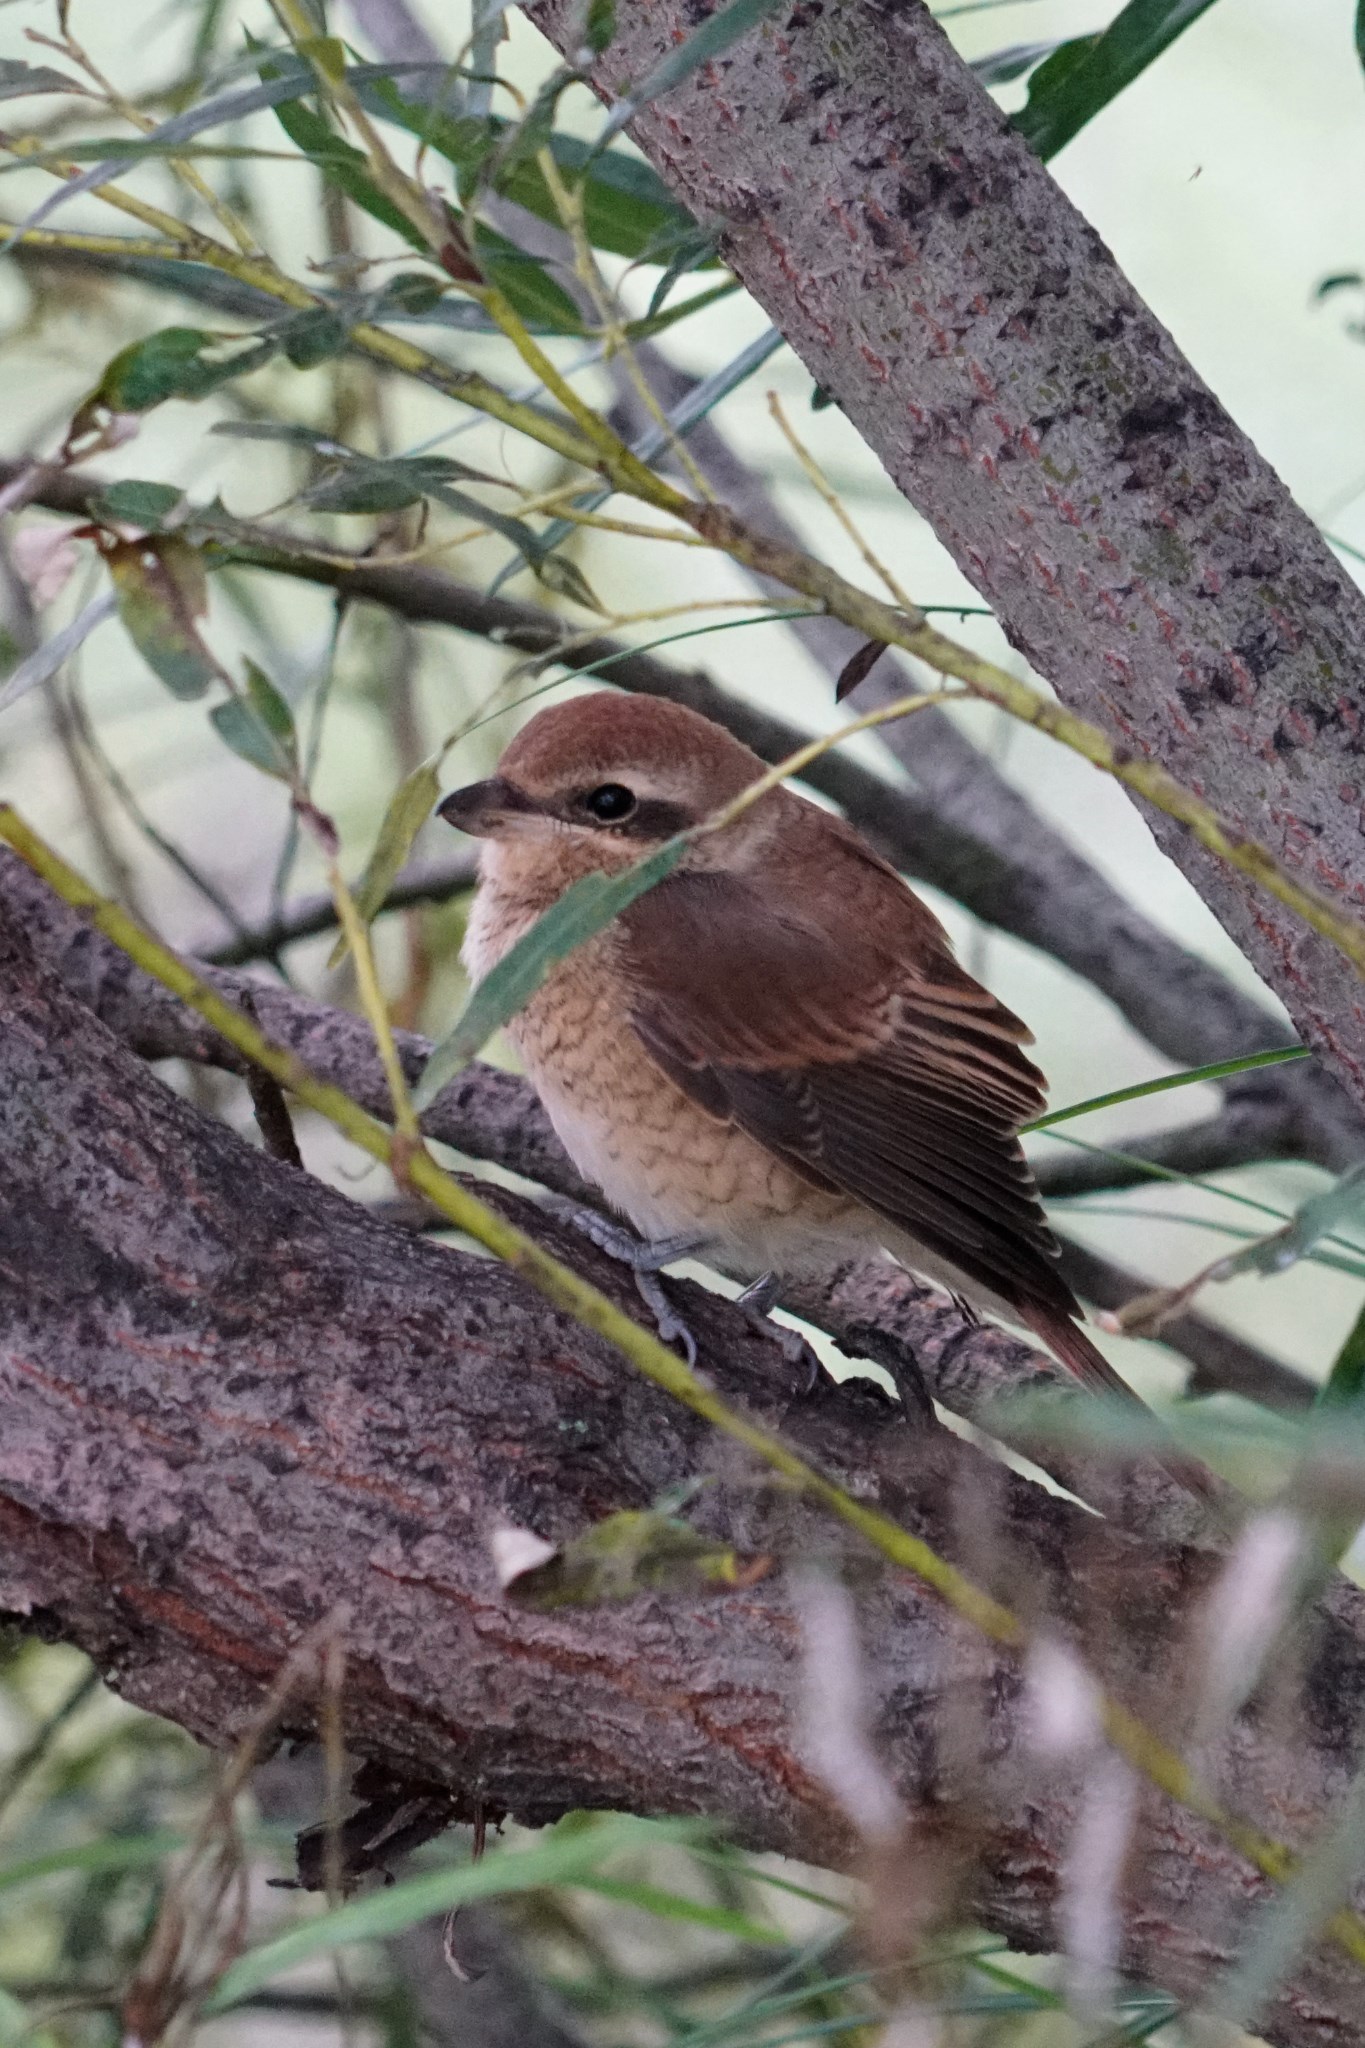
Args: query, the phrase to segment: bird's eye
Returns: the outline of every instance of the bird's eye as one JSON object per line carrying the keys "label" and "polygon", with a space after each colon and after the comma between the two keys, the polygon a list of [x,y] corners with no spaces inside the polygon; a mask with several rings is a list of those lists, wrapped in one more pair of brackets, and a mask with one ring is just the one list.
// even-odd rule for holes
{"label": "bird's eye", "polygon": [[617,823],[629,816],[636,806],[635,796],[627,787],[614,783],[607,783],[593,790],[583,798],[584,808],[597,820],[606,823]]}

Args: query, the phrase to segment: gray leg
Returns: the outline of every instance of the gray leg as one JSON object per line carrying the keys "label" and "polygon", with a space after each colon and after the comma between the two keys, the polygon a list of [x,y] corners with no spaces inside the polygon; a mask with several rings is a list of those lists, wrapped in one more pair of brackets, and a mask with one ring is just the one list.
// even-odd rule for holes
{"label": "gray leg", "polygon": [[736,1306],[741,1308],[757,1331],[777,1342],[789,1364],[800,1373],[800,1391],[811,1394],[819,1382],[822,1370],[819,1359],[806,1339],[798,1332],[770,1320],[770,1313],[777,1300],[781,1285],[781,1276],[774,1271],[760,1276],[736,1297]]}
{"label": "gray leg", "polygon": [[671,1305],[659,1275],[662,1269],[705,1248],[710,1239],[699,1233],[679,1234],[651,1241],[643,1240],[627,1227],[610,1221],[599,1213],[561,1197],[548,1196],[541,1206],[633,1272],[639,1293],[653,1315],[659,1337],[665,1343],[678,1343],[689,1366],[696,1363],[697,1349],[690,1327]]}

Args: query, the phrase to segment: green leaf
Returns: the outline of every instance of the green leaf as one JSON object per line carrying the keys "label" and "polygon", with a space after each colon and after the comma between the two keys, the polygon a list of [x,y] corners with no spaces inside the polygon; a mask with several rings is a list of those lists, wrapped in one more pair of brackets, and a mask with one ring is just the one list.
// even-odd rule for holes
{"label": "green leaf", "polygon": [[101,549],[111,572],[121,621],[148,665],[177,697],[189,700],[203,695],[224,673],[200,637],[195,622],[207,613],[206,569],[201,553],[178,535],[163,535],[130,542],[105,542]]}
{"label": "green leaf", "polygon": [[[418,832],[431,816],[439,794],[438,756],[420,763],[400,784],[390,800],[364,872],[352,892],[361,921],[368,925],[382,906],[392,884],[407,859]],[[344,932],[338,939],[327,965],[330,972],[338,966],[349,948]]]}
{"label": "green leaf", "polygon": [[642,108],[674,89],[698,67],[714,59],[776,11],[785,0],[730,0],[707,17],[648,74],[613,111],[602,137],[604,143]]}
{"label": "green leaf", "polygon": [[[1013,81],[1038,65],[1062,46],[1056,38],[1047,41],[1013,45],[972,61],[970,67],[979,80],[987,86],[996,86]],[[1077,39],[1088,46],[1090,38]]]}
{"label": "green leaf", "polygon": [[1316,1409],[1345,1408],[1361,1409],[1365,1387],[1365,1305],[1363,1305],[1331,1368],[1328,1378],[1319,1391],[1315,1405]]}
{"label": "green leaf", "polygon": [[270,328],[270,335],[294,367],[306,370],[336,357],[347,347],[350,331],[348,323],[330,306],[319,306],[299,311]]}
{"label": "green leaf", "polygon": [[575,303],[538,260],[526,254],[505,237],[479,223],[473,223],[469,238],[475,259],[487,280],[498,287],[526,322],[556,333],[583,335],[586,327]]}
{"label": "green leaf", "polygon": [[1033,73],[1026,104],[1012,122],[1039,157],[1048,161],[1206,11],[1214,0],[1130,0],[1102,33],[1065,42]]}
{"label": "green leaf", "polygon": [[1354,40],[1357,56],[1363,66],[1365,66],[1365,0],[1357,0],[1357,6],[1354,25]]}
{"label": "green leaf", "polygon": [[678,836],[619,875],[591,874],[574,883],[511,948],[472,993],[464,1012],[451,1033],[434,1047],[412,1097],[418,1111],[428,1107],[443,1087],[538,990],[554,966],[602,929],[633,902],[672,872],[681,858],[687,842]]}
{"label": "green leaf", "polygon": [[119,352],[106,367],[96,391],[81,410],[96,402],[117,413],[141,413],[173,398],[197,399],[260,365],[274,353],[274,343],[252,335],[228,334],[186,327],[171,327],[157,332]]}
{"label": "green leaf", "polygon": [[210,720],[220,737],[238,756],[270,776],[292,782],[297,768],[297,738],[291,708],[268,676],[252,660],[245,661],[245,694],[235,695],[209,712]]}
{"label": "green leaf", "polygon": [[597,56],[603,55],[615,37],[617,21],[616,0],[587,0],[583,23],[582,34],[584,43]]}
{"label": "green leaf", "polygon": [[741,1564],[733,1548],[697,1533],[686,1521],[657,1512],[624,1510],[606,1517],[542,1562],[516,1574],[503,1588],[511,1600],[538,1611],[627,1600],[645,1591],[694,1590],[699,1587],[747,1583],[754,1573]]}
{"label": "green leaf", "polygon": [[537,579],[545,588],[586,608],[605,615],[604,608],[579,568],[562,554],[548,554],[541,552],[534,557],[527,557]]}
{"label": "green leaf", "polygon": [[128,479],[112,482],[102,487],[91,500],[90,510],[95,519],[136,525],[153,532],[183,502],[184,492],[179,488],[151,481]]}
{"label": "green leaf", "polygon": [[653,1885],[606,1878],[588,1877],[573,1881],[574,1887],[631,1907],[658,1918],[706,1927],[752,1944],[786,1946],[789,1936],[730,1908],[709,1905]]}
{"label": "green leaf", "polygon": [[162,1831],[154,1833],[128,1836],[106,1835],[90,1842],[51,1851],[0,1866],[0,1892],[24,1886],[52,1876],[75,1874],[89,1876],[153,1867],[184,1850],[188,1840],[182,1832]]}
{"label": "green leaf", "polygon": [[[622,151],[603,151],[578,138],[558,132],[550,137],[549,148],[563,176],[581,186],[585,230],[594,247],[635,260],[667,261],[675,241],[702,233],[696,221],[648,164]],[[420,137],[457,167],[464,192],[475,183],[509,127],[503,120],[482,121],[443,115],[428,106],[405,98],[391,82],[381,81],[360,91],[369,110]],[[502,187],[506,195],[543,220],[561,226],[559,210],[536,162],[522,159],[513,166]],[[719,263],[713,239],[708,262]]]}
{"label": "green leaf", "polygon": [[584,1825],[559,1825],[526,1850],[496,1846],[478,1861],[421,1875],[343,1904],[246,1952],[222,1974],[204,2009],[210,2013],[222,2012],[300,1962],[360,1940],[384,1939],[426,1918],[481,1899],[513,1895],[596,1877],[603,1863],[620,1851],[695,1839],[698,1824],[646,1822],[618,1816]]}
{"label": "green leaf", "polygon": [[[287,136],[319,172],[322,177],[362,209],[422,253],[429,254],[427,242],[400,208],[384,194],[371,176],[366,155],[336,132],[327,119],[297,98],[281,102],[273,111]],[[263,61],[259,72],[264,83],[280,77],[279,64]]]}
{"label": "green leaf", "polygon": [[1311,1049],[1300,1044],[1242,1056],[1137,1084],[1076,1103],[1048,1113],[1021,1128],[1021,1134],[1037,1132],[1104,1108],[1203,1082],[1217,1081],[1240,1073],[1310,1057]]}

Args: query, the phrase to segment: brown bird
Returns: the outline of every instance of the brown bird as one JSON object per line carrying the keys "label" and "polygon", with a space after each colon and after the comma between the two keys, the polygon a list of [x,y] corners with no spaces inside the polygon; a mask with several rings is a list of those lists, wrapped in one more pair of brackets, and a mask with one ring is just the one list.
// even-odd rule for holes
{"label": "brown bird", "polygon": [[[1017,1132],[1045,1107],[1044,1079],[1023,1052],[1028,1029],[958,965],[939,921],[849,825],[783,785],[764,796],[726,829],[696,838],[673,873],[562,962],[508,1028],[556,1131],[576,1165],[647,1242],[632,1263],[645,1273],[695,1250],[737,1277],[761,1276],[745,1297],[760,1312],[773,1304],[781,1277],[814,1277],[879,1246],[913,1272],[1029,1329],[1092,1388],[1129,1391],[1077,1323],[1081,1310],[1056,1270],[1057,1251]],[[495,776],[446,797],[439,814],[485,842],[464,959],[479,980],[578,877],[625,869],[671,836],[702,821],[760,777],[766,764],[714,722],[667,702],[597,692],[540,711],[506,749]],[[690,1341],[658,1290],[641,1283],[666,1333]]]}

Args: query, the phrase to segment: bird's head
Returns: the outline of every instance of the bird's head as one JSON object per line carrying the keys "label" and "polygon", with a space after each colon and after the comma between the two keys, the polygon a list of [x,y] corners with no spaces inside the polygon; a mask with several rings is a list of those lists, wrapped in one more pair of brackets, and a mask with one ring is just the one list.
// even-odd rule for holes
{"label": "bird's head", "polygon": [[[525,856],[561,860],[576,871],[611,870],[631,865],[654,846],[701,822],[762,775],[765,763],[712,720],[667,701],[600,692],[570,700],[539,712],[506,748],[494,776],[451,793],[437,809],[449,824]],[[735,856],[772,806],[767,797],[734,828],[690,850],[697,865]]]}

